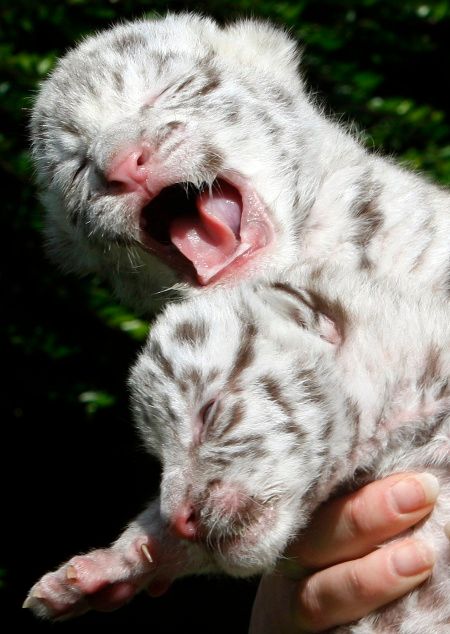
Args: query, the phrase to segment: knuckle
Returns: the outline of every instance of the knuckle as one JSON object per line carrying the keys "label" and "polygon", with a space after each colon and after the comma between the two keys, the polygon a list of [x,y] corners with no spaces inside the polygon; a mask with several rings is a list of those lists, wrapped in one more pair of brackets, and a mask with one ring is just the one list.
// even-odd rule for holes
{"label": "knuckle", "polygon": [[323,630],[324,618],[324,613],[322,603],[320,599],[320,591],[313,575],[300,583],[298,597],[298,601],[295,612],[296,616],[297,627],[304,631],[317,632]]}
{"label": "knuckle", "polygon": [[357,538],[367,533],[369,529],[368,522],[367,505],[364,496],[356,495],[350,499],[347,511],[344,517],[346,524],[346,528],[350,538]]}
{"label": "knuckle", "polygon": [[379,490],[371,490],[369,495],[369,491],[358,491],[349,501],[344,518],[350,539],[366,538],[376,531],[382,530],[387,526],[392,526],[397,520],[397,515],[394,510],[390,508],[386,495],[382,494]]}
{"label": "knuckle", "polygon": [[374,598],[377,593],[377,588],[370,580],[369,576],[364,571],[363,566],[359,565],[359,561],[353,563],[349,568],[347,576],[347,595],[352,598],[353,601],[364,604],[373,602]]}

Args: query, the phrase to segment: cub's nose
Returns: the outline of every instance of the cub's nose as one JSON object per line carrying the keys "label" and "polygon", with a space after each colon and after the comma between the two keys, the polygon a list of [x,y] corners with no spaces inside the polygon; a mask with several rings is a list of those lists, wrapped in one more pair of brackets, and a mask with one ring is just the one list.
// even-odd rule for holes
{"label": "cub's nose", "polygon": [[109,184],[114,185],[119,188],[120,192],[133,192],[142,188],[148,177],[150,157],[150,152],[148,148],[144,146],[137,146],[130,149],[129,147],[125,150],[121,152],[115,157],[109,170],[107,171],[106,178]]}
{"label": "cub's nose", "polygon": [[171,531],[178,537],[184,539],[193,541],[198,538],[198,519],[196,515],[195,510],[191,504],[185,502],[173,515],[170,524]]}

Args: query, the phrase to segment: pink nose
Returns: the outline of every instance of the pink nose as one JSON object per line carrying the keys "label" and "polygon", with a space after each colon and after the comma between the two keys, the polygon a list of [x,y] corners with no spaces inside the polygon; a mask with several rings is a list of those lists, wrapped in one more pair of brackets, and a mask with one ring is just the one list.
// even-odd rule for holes
{"label": "pink nose", "polygon": [[170,526],[173,533],[178,537],[189,540],[195,540],[198,536],[198,524],[195,511],[189,503],[186,503],[177,510],[172,517]]}
{"label": "pink nose", "polygon": [[110,184],[120,185],[123,192],[132,192],[142,188],[148,177],[148,166],[150,155],[149,150],[145,147],[135,147],[119,154],[114,160],[112,165],[106,176],[107,180]]}

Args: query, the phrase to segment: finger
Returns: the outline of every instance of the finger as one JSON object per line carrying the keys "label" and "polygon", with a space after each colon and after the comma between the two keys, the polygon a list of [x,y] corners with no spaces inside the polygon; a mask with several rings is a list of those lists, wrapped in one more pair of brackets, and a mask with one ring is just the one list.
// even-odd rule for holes
{"label": "finger", "polygon": [[446,524],[444,528],[445,533],[449,540],[450,540],[450,522]]}
{"label": "finger", "polygon": [[250,622],[249,630],[249,634],[299,634],[295,622],[296,616],[291,608],[297,595],[297,582],[288,578],[281,574],[273,574],[263,576],[260,582],[253,606]]}
{"label": "finger", "polygon": [[353,493],[325,504],[316,512],[302,537],[291,545],[286,553],[288,558],[293,558],[302,566],[318,568],[360,557],[370,552],[378,545],[415,524],[432,510],[439,491],[438,481],[433,475],[426,473],[408,473],[394,475],[372,483]]}
{"label": "finger", "polygon": [[405,594],[424,581],[430,574],[434,561],[434,552],[421,541],[410,538],[403,541],[393,543],[373,552],[365,557],[351,562],[342,563],[314,574],[298,584],[294,608],[297,630],[304,632],[319,632],[335,626],[356,620]]}

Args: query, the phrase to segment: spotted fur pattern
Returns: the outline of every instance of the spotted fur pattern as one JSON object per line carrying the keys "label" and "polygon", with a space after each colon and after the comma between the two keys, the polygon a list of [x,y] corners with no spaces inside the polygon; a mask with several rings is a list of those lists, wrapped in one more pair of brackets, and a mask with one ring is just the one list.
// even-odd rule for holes
{"label": "spotted fur pattern", "polygon": [[149,143],[162,171],[173,180],[193,184],[212,183],[218,174],[239,174],[263,203],[275,230],[272,242],[252,257],[227,281],[279,273],[298,261],[340,260],[355,269],[364,268],[373,276],[386,275],[411,288],[428,289],[447,297],[449,290],[449,194],[423,178],[365,150],[345,128],[326,118],[305,90],[298,66],[296,43],[282,31],[262,22],[243,21],[221,28],[212,19],[184,13],[158,19],[126,23],[90,37],[61,59],[42,87],[34,107],[31,126],[35,162],[47,215],[46,228],[50,249],[65,269],[85,273],[94,271],[109,279],[119,295],[139,308],[148,309],[153,301],[151,291],[172,287],[178,278],[168,265],[157,260],[141,238],[138,208],[129,195],[117,193],[105,182],[105,175],[119,150],[130,143]]}
{"label": "spotted fur pattern", "polygon": [[[238,577],[269,571],[278,561],[290,540],[305,527],[313,510],[332,495],[358,487],[364,483],[402,470],[432,471],[440,481],[441,495],[431,517],[411,532],[435,546],[437,563],[431,580],[401,600],[355,624],[338,629],[339,634],[417,634],[427,628],[443,633],[450,619],[449,580],[450,548],[442,527],[450,518],[450,329],[445,305],[424,294],[418,302],[400,294],[393,285],[374,283],[366,271],[356,276],[321,267],[305,272],[293,271],[276,281],[227,291],[217,290],[182,303],[168,306],[153,328],[148,341],[131,373],[130,383],[135,420],[145,447],[160,460],[162,467],[161,496],[135,520],[107,553],[118,561],[121,576],[109,577],[104,566],[99,569],[109,583],[133,578],[140,588],[155,579],[219,570]],[[37,612],[48,616],[58,597],[70,595],[68,615],[87,609],[65,579],[66,566],[42,580],[32,592],[30,604]],[[200,527],[196,541],[176,540],[167,528],[186,507]],[[133,547],[149,538],[157,563],[156,571],[136,562],[137,574],[121,561]],[[54,604],[33,598],[33,592],[42,597],[56,580],[60,583]]]}

